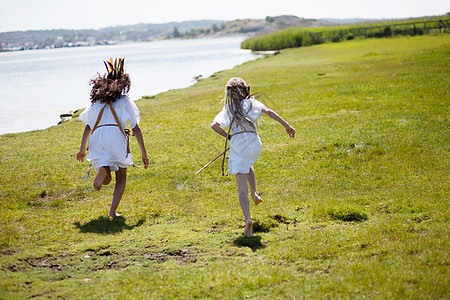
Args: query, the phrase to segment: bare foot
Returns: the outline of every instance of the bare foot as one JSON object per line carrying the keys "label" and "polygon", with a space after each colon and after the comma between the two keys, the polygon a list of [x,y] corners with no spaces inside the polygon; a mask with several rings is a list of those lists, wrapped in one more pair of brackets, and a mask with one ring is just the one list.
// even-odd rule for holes
{"label": "bare foot", "polygon": [[256,193],[251,195],[251,196],[253,200],[255,205],[257,205],[263,202],[262,198],[259,196],[257,192],[254,192]]}
{"label": "bare foot", "polygon": [[244,237],[247,238],[253,237],[253,231],[252,224],[253,226],[252,220],[248,220],[250,221],[246,221],[246,224],[244,233]]}
{"label": "bare foot", "polygon": [[105,167],[101,167],[98,172],[94,180],[93,185],[95,189],[95,190],[100,191],[103,183],[107,174]]}

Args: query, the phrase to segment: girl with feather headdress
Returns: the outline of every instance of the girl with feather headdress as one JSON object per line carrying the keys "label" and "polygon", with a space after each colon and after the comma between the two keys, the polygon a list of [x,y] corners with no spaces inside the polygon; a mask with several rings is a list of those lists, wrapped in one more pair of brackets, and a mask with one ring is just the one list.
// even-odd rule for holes
{"label": "girl with feather headdress", "polygon": [[[261,204],[262,200],[258,194],[256,188],[255,172],[253,166],[260,156],[262,144],[257,132],[257,128],[258,124],[257,119],[264,114],[277,121],[284,126],[290,137],[294,139],[295,133],[295,129],[288,124],[283,118],[260,102],[255,99],[250,93],[250,84],[246,85],[245,81],[241,78],[237,77],[233,77],[226,83],[226,91],[225,104],[221,112],[215,116],[211,128],[217,133],[230,140],[230,152],[228,164],[228,173],[235,175],[237,185],[240,205],[244,215],[245,221],[245,226],[244,237],[252,237],[252,221],[250,217],[250,213],[247,181],[250,188],[250,193],[255,205]],[[223,128],[229,126],[229,130],[228,134]]]}
{"label": "girl with feather headdress", "polygon": [[[128,135],[124,129],[129,121],[133,134],[136,138],[140,148],[142,161],[146,169],[149,161],[147,155],[141,130],[139,126],[140,118],[140,113],[136,105],[127,95],[130,88],[130,76],[124,72],[124,59],[120,58],[115,60],[111,59],[105,63],[107,73],[91,79],[90,83],[92,87],[90,95],[91,104],[81,113],[79,119],[86,124],[81,143],[80,150],[77,155],[77,160],[83,162],[85,158],[90,161],[97,173],[92,186],[99,192],[101,187],[111,182],[111,171],[115,172],[116,180],[111,206],[108,215],[112,217],[118,216],[116,211],[125,189],[126,183],[127,167],[133,163],[128,144]],[[86,150],[89,139],[89,154],[86,158]]]}

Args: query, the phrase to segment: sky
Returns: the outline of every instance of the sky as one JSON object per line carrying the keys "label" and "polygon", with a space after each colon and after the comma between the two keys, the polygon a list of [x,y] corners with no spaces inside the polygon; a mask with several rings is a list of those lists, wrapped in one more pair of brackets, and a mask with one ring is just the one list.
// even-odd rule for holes
{"label": "sky", "polygon": [[323,19],[327,18],[338,19],[358,18],[371,19],[387,19],[404,18],[437,15],[443,15],[450,11],[450,0],[444,0],[221,0],[91,0],[0,0],[0,32],[29,30],[62,29],[97,29],[110,26],[127,25],[142,23],[160,23],[206,19],[213,20],[262,19],[268,16],[293,15],[309,19]]}

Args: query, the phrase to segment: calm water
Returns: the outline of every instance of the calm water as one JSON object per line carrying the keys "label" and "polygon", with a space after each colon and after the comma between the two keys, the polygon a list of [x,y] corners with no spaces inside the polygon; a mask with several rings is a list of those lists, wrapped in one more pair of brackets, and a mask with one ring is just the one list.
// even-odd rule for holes
{"label": "calm water", "polygon": [[246,50],[241,50],[240,45],[244,37],[229,37],[225,38],[163,41],[80,48],[69,48],[0,53],[0,89],[2,93],[0,100],[0,134],[20,132],[46,128],[56,124],[60,121],[59,115],[89,105],[89,80],[99,72],[103,74],[105,70],[103,62],[111,57],[125,57],[126,72],[130,74],[131,84],[130,97],[135,100],[145,95],[153,95],[170,89],[186,87],[194,83],[193,77],[199,75],[207,77],[218,71],[231,68],[244,62],[257,58],[257,56]]}

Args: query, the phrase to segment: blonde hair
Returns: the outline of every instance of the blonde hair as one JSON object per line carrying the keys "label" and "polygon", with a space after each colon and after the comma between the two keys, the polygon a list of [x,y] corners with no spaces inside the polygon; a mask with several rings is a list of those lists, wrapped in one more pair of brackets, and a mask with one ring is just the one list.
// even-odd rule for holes
{"label": "blonde hair", "polygon": [[244,112],[242,109],[241,101],[248,98],[250,94],[250,83],[248,86],[242,78],[238,77],[233,77],[229,79],[226,85],[225,94],[226,94],[225,98],[226,104],[228,108],[228,112],[238,126],[243,127],[243,123],[250,125],[256,132],[256,128],[252,121],[246,116],[247,112]]}

